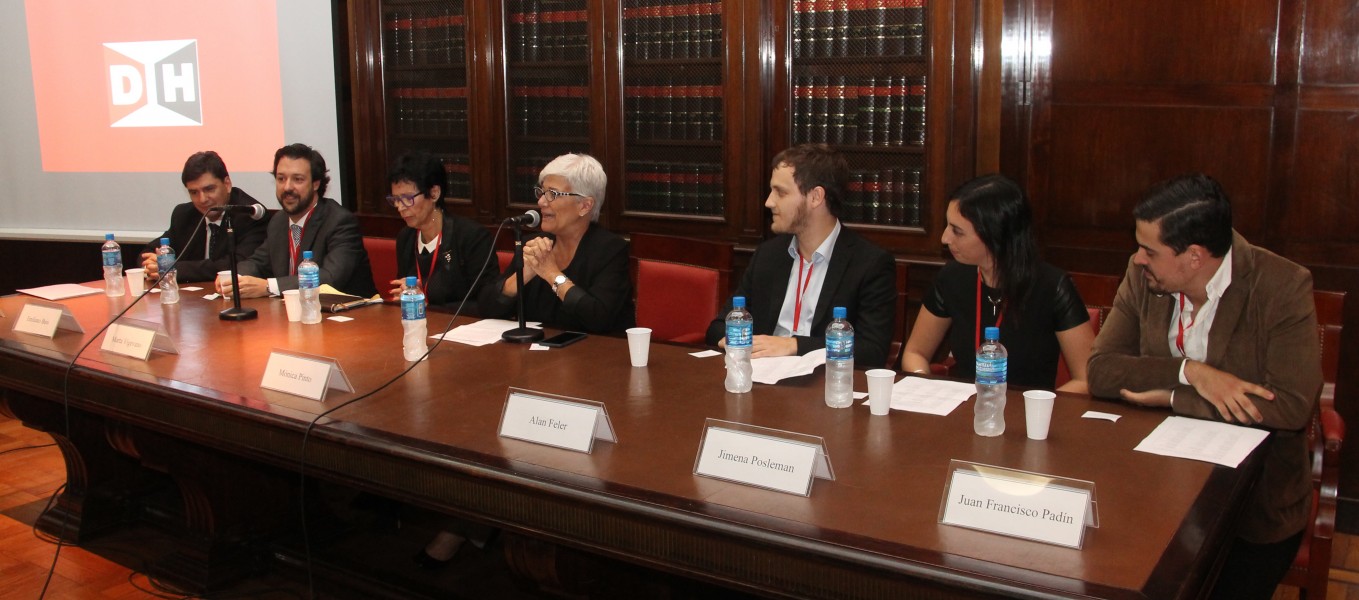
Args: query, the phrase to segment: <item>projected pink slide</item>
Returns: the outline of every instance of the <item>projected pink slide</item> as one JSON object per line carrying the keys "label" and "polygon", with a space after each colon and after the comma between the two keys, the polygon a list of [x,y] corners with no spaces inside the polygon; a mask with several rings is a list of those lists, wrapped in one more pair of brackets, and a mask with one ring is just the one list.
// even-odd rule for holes
{"label": "projected pink slide", "polygon": [[218,150],[233,171],[271,171],[273,152],[284,143],[277,21],[274,0],[145,0],[131,3],[82,0],[25,0],[43,170],[53,172],[180,172],[186,156],[204,149]]}

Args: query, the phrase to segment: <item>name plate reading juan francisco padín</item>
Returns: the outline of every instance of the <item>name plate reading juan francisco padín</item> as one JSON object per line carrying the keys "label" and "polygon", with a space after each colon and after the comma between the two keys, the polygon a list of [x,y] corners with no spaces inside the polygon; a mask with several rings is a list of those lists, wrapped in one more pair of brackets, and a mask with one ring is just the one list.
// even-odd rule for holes
{"label": "name plate reading juan francisco pad\u00edn", "polygon": [[602,403],[510,388],[502,415],[499,431],[500,436],[586,453],[592,453],[594,439],[617,443],[605,406]]}
{"label": "name plate reading juan francisco pad\u00edn", "polygon": [[152,350],[173,354],[178,354],[174,344],[157,324],[134,319],[121,319],[107,328],[101,347],[102,350],[146,361]]}
{"label": "name plate reading juan francisco pad\u00edn", "polygon": [[274,350],[270,355],[260,386],[263,388],[322,402],[327,391],[332,388],[345,392],[352,392],[353,388],[337,361],[333,358],[316,356],[293,352]]}
{"label": "name plate reading juan francisco pad\u00edn", "polygon": [[25,304],[15,322],[12,331],[27,333],[53,339],[58,328],[76,332],[84,332],[82,328],[66,306],[58,304],[35,303],[31,302]]}
{"label": "name plate reading juan francisco pad\u00edn", "polygon": [[1056,477],[954,460],[951,464],[949,480],[940,511],[940,523],[1080,549],[1087,525],[1098,528],[1092,482]]}
{"label": "name plate reading juan francisco pad\u00edn", "polygon": [[809,496],[814,477],[834,480],[822,438],[715,419],[708,419],[696,461],[695,474],[797,495]]}

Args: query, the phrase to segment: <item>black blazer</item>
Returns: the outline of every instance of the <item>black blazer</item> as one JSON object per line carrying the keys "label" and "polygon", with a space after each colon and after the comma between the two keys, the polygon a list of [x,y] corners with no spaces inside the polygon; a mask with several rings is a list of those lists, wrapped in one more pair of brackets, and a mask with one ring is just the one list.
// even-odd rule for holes
{"label": "black blazer", "polygon": [[[469,220],[445,212],[443,217],[442,236],[431,273],[431,265],[421,261],[418,269],[428,280],[426,295],[429,304],[454,309],[466,298],[470,298],[468,306],[474,313],[478,300],[477,291],[499,278],[499,264],[493,252],[491,235],[485,228]],[[396,239],[397,274],[402,277],[417,276],[416,254],[419,247],[417,229],[407,227],[399,232]]]}
{"label": "black blazer", "polygon": [[[215,280],[217,272],[230,269],[230,257],[227,251],[228,244],[222,243],[212,257],[208,257],[205,249],[208,224],[202,221],[203,215],[190,201],[178,205],[173,209],[169,229],[146,245],[142,251],[153,254],[160,245],[160,238],[169,238],[172,247],[176,250],[179,261],[176,266],[177,280],[181,282],[206,282]],[[245,215],[232,215],[236,254],[238,263],[244,263],[266,239],[265,220],[255,221]],[[228,204],[246,206],[260,203],[240,188],[233,187]]]}
{"label": "black blazer", "polygon": [[[809,337],[796,336],[799,355],[825,347],[824,332],[831,320],[833,306],[846,306],[848,319],[855,329],[855,362],[859,368],[877,368],[885,365],[894,327],[896,307],[895,268],[893,257],[846,227],[842,227],[831,255],[822,290],[817,302]],[[758,246],[733,296],[745,296],[748,309],[754,318],[754,334],[772,336],[782,308],[793,260],[787,249],[794,236],[784,233]],[[708,328],[706,342],[714,346],[725,337],[725,316],[731,307],[729,299]]]}
{"label": "black blazer", "polygon": [[[311,250],[320,267],[320,281],[344,293],[367,297],[377,294],[372,278],[371,268],[366,250],[363,245],[357,217],[332,199],[320,198],[306,225],[301,242],[298,261],[301,261],[300,251]],[[267,239],[240,268],[242,274],[265,278],[276,278],[280,291],[298,288],[297,275],[291,271],[289,218],[285,212],[279,211],[270,220],[267,227]]]}

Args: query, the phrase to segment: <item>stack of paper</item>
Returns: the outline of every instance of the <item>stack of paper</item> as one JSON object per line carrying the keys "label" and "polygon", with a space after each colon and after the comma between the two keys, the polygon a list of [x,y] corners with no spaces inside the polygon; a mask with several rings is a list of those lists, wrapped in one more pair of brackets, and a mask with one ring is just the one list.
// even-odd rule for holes
{"label": "stack of paper", "polygon": [[907,377],[893,385],[891,409],[938,415],[948,415],[958,406],[977,392],[974,384],[953,381],[929,379],[918,377]]}
{"label": "stack of paper", "polygon": [[[518,322],[499,319],[485,319],[473,323],[457,327],[444,334],[436,334],[429,337],[436,339],[443,339],[473,346],[481,346],[501,341],[501,333],[518,327]],[[531,322],[526,325],[535,328],[541,328],[541,323]]]}

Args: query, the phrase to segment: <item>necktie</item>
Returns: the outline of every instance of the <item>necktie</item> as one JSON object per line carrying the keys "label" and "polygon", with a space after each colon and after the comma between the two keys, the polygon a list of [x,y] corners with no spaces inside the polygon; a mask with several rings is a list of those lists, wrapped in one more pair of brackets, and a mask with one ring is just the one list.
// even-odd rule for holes
{"label": "necktie", "polygon": [[296,224],[291,224],[291,237],[293,246],[296,247],[300,246],[301,239],[302,235],[302,227]]}
{"label": "necktie", "polygon": [[212,260],[219,257],[223,246],[223,231],[220,224],[215,224],[209,223],[209,240],[208,245],[209,247],[207,259]]}

